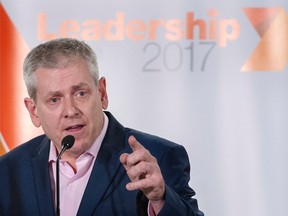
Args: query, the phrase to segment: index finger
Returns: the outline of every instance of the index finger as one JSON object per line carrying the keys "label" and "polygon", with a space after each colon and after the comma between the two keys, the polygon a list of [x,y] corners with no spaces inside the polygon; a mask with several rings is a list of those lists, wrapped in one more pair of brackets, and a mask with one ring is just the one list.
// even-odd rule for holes
{"label": "index finger", "polygon": [[128,142],[133,151],[133,152],[137,150],[139,150],[143,148],[145,148],[139,143],[141,142],[138,142],[136,138],[132,135],[128,138]]}

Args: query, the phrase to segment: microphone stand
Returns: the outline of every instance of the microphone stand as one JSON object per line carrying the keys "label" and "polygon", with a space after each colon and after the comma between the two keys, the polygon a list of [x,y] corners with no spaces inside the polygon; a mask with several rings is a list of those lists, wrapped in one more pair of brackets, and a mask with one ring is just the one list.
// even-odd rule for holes
{"label": "microphone stand", "polygon": [[56,163],[56,215],[59,216],[60,216],[60,189],[59,182],[60,184],[59,175],[59,160],[60,160],[62,155],[66,149],[65,146],[61,151],[57,158]]}
{"label": "microphone stand", "polygon": [[66,135],[62,140],[62,144],[61,142],[62,148],[60,152],[57,157],[56,164],[56,216],[60,216],[60,188],[59,183],[60,185],[59,168],[59,162],[63,153],[68,149],[69,149],[74,145],[75,139],[72,135]]}

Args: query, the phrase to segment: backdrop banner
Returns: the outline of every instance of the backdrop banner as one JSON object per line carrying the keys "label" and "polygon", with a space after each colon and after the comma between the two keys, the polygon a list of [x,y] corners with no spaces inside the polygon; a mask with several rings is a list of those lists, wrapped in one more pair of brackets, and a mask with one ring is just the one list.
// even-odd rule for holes
{"label": "backdrop banner", "polygon": [[80,1],[62,0],[39,1],[31,0],[20,1],[12,0],[1,0],[0,7],[1,48],[0,59],[1,82],[0,87],[0,156],[42,132],[41,128],[34,128],[24,104],[24,98],[27,94],[22,75],[22,66],[24,58],[33,47],[50,39],[62,37],[71,37],[86,41],[95,50],[99,63],[100,75],[106,77],[109,97],[109,109],[125,126],[134,128],[169,139],[185,146],[188,152],[192,168],[190,185],[195,189],[200,208],[207,216],[255,216],[288,215],[287,201],[288,197],[288,116],[288,0],[223,0],[205,0],[201,1],[191,0],[144,0],[110,0],[102,1],[84,0]]}

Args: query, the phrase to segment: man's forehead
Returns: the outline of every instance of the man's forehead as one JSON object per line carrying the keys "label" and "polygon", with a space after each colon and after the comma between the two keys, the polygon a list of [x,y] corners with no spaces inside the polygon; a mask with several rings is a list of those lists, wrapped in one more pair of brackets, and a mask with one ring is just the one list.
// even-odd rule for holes
{"label": "man's forehead", "polygon": [[54,56],[54,58],[49,60],[48,58],[43,64],[41,64],[39,68],[65,68],[71,65],[73,65],[83,63],[87,63],[84,58],[80,57],[81,56],[72,55],[66,56],[59,54],[61,55]]}

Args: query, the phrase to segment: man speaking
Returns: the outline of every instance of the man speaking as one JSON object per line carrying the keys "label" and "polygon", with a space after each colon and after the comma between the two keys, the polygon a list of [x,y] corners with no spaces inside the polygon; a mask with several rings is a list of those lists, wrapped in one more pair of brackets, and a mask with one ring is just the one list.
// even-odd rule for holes
{"label": "man speaking", "polygon": [[[91,215],[116,216],[152,215],[175,216],[203,216],[202,212],[198,209],[197,200],[192,197],[196,194],[188,185],[190,177],[190,167],[187,153],[183,147],[165,139],[122,126],[107,109],[108,101],[105,78],[99,76],[95,53],[86,43],[77,40],[65,38],[49,41],[34,48],[27,56],[24,62],[24,78],[29,96],[23,100],[33,123],[37,127],[42,127],[45,134],[34,138],[11,151],[0,158],[0,216],[23,215],[56,215],[67,216],[80,215],[87,216]],[[66,141],[67,136],[71,137]]]}

